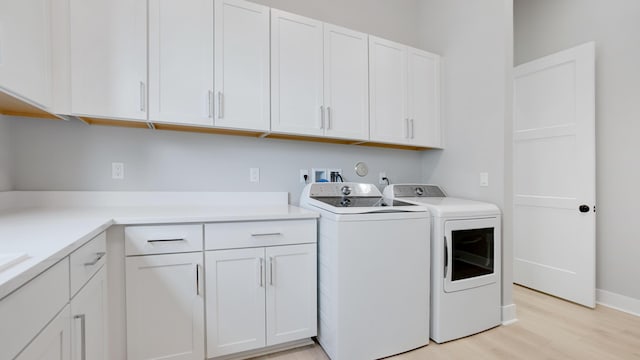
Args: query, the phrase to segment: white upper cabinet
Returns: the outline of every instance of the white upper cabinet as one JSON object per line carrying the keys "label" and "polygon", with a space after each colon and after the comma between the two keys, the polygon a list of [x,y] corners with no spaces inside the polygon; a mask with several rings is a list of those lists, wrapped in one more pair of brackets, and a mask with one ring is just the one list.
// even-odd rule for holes
{"label": "white upper cabinet", "polygon": [[370,139],[374,141],[424,147],[441,147],[440,112],[440,56],[400,44],[370,36],[370,56]]}
{"label": "white upper cabinet", "polygon": [[51,30],[50,16],[51,12],[51,0],[21,0],[17,1],[3,0],[0,3],[0,89],[34,103],[44,108],[50,108],[52,100]]}
{"label": "white upper cabinet", "polygon": [[406,113],[407,81],[407,46],[371,36],[370,37],[369,53],[370,71],[370,139],[374,141],[397,143],[403,143],[408,141],[409,123]]}
{"label": "white upper cabinet", "polygon": [[368,35],[363,33],[324,23],[324,104],[326,108],[325,121],[324,125],[325,135],[334,138],[344,138],[358,140],[367,140],[369,131],[368,72]]}
{"label": "white upper cabinet", "polygon": [[212,95],[214,122],[216,126],[232,128],[268,131],[270,125],[269,60],[270,48],[269,29],[270,11],[268,7],[241,0],[215,0],[215,91]]}
{"label": "white upper cabinet", "polygon": [[153,121],[205,125],[213,125],[213,88],[214,48],[213,2],[209,0],[148,0],[149,22],[149,120]]}
{"label": "white upper cabinet", "polygon": [[324,110],[323,95],[323,22],[274,9],[271,9],[271,130],[275,132],[305,135],[324,135],[322,122]]}
{"label": "white upper cabinet", "polygon": [[147,2],[143,0],[70,0],[70,58],[71,80],[71,112],[75,115],[82,115],[121,119],[146,120],[147,116]]}
{"label": "white upper cabinet", "polygon": [[274,132],[360,140],[368,140],[368,36],[362,33],[273,9],[272,14],[272,107],[271,130]]}
{"label": "white upper cabinet", "polygon": [[408,116],[410,120],[411,130],[411,143],[418,146],[434,147],[437,148],[441,147],[440,107],[440,56],[418,49],[408,48]]}

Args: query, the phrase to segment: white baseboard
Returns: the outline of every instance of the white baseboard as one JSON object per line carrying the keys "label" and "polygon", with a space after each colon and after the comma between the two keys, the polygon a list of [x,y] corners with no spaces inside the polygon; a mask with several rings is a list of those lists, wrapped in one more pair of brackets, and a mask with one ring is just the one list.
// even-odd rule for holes
{"label": "white baseboard", "polygon": [[502,306],[502,325],[510,325],[518,321],[517,317],[516,316],[516,305],[514,304],[509,304],[511,305]]}
{"label": "white baseboard", "polygon": [[598,304],[621,311],[637,316],[640,316],[640,299],[637,299],[614,293],[604,290],[600,289],[596,289],[596,300]]}

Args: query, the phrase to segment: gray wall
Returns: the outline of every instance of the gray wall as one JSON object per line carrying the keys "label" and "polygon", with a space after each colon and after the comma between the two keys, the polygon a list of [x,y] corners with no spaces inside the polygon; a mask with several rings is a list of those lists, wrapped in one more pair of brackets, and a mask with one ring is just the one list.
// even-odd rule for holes
{"label": "gray wall", "polygon": [[[423,177],[436,184],[443,184],[450,195],[493,202],[503,209],[505,220],[503,246],[503,305],[511,305],[512,261],[511,215],[510,207],[505,207],[505,191],[510,185],[510,171],[505,172],[505,143],[510,143],[510,138],[505,138],[505,126],[510,123],[512,48],[512,0],[467,1],[463,0],[426,0],[421,2],[421,46],[443,55],[442,100],[442,113],[445,127],[444,138],[445,151],[424,152]],[[479,181],[480,172],[489,172],[489,187],[480,187]]]}
{"label": "gray wall", "polygon": [[636,217],[640,212],[640,172],[637,161],[640,148],[638,137],[640,130],[640,45],[638,38],[640,31],[640,2],[636,0],[515,0],[515,57],[517,65],[588,41],[596,41],[596,100],[597,194],[597,288],[640,300],[640,287],[636,284],[640,272],[638,231],[635,227]]}
{"label": "gray wall", "polygon": [[10,178],[10,158],[11,160],[10,151],[11,151],[10,144],[9,126],[8,119],[6,119],[0,114],[0,191],[7,191],[12,190],[12,186]]}
{"label": "gray wall", "polygon": [[251,0],[265,5],[327,22],[403,43],[414,46],[419,46],[419,35],[417,30],[419,22],[419,14],[416,10],[421,0],[320,0]]}
{"label": "gray wall", "polygon": [[[77,122],[52,121],[24,118],[10,118],[11,145],[14,164],[12,177],[15,190],[128,190],[151,191],[286,191],[290,193],[290,201],[295,204],[304,185],[298,181],[299,169],[322,168],[342,168],[346,181],[363,181],[377,184],[378,173],[383,170],[393,182],[409,182],[421,178],[421,152],[307,142],[141,129],[90,126]],[[125,162],[125,180],[111,180],[111,162]],[[354,174],[354,164],[359,161],[367,162],[370,170],[368,177],[361,178]],[[252,166],[260,168],[260,183],[249,183],[249,170]]]}

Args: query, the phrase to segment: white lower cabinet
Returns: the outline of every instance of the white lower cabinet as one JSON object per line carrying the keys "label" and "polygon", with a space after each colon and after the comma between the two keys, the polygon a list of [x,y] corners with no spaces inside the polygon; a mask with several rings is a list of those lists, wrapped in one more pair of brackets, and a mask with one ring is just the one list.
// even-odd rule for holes
{"label": "white lower cabinet", "polygon": [[204,327],[203,256],[201,252],[156,255],[132,256],[126,258],[126,298],[127,330],[127,352],[129,360],[148,359],[204,360]]}
{"label": "white lower cabinet", "polygon": [[27,348],[23,350],[14,360],[71,360],[69,345],[70,330],[70,310],[68,304],[44,329],[30,344]]}
{"label": "white lower cabinet", "polygon": [[107,321],[107,286],[106,269],[103,267],[78,293],[71,301],[71,350],[71,360],[107,360],[108,358],[106,351]]}
{"label": "white lower cabinet", "polygon": [[316,313],[316,244],[295,245],[212,251],[206,251],[207,325],[207,333],[208,357],[216,357],[312,337],[316,335],[317,328]]}

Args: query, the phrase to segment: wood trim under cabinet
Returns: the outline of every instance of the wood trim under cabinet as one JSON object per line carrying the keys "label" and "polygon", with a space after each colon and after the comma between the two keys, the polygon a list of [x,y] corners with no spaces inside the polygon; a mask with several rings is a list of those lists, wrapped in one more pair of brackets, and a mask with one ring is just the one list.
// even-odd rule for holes
{"label": "wood trim under cabinet", "polygon": [[62,119],[34,105],[30,104],[4,92],[5,91],[0,90],[0,114],[10,116],[30,117],[51,119],[56,120],[62,120]]}

